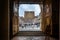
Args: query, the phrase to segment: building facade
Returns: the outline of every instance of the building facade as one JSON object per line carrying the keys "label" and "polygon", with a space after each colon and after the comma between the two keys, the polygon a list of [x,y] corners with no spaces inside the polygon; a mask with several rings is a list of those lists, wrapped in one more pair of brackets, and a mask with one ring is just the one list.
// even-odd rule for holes
{"label": "building facade", "polygon": [[42,31],[41,28],[41,20],[40,15],[35,16],[34,13],[34,11],[25,11],[24,17],[19,17],[19,23],[20,27],[19,25],[19,31],[26,31],[24,30],[29,31]]}

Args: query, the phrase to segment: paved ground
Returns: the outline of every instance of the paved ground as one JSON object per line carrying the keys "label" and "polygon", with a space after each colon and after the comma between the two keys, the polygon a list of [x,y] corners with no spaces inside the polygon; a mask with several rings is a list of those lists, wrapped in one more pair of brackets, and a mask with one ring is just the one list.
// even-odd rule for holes
{"label": "paved ground", "polygon": [[25,28],[19,27],[19,31],[41,31],[41,27],[30,27],[32,26],[28,27],[28,25],[26,28],[24,27]]}

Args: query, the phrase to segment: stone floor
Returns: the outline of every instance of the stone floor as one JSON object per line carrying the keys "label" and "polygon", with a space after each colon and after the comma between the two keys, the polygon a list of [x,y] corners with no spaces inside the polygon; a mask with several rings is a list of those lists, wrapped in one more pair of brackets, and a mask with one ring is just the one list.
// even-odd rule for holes
{"label": "stone floor", "polygon": [[45,36],[39,36],[41,37],[33,36],[17,36],[12,39],[13,40],[45,40]]}
{"label": "stone floor", "polygon": [[14,36],[12,40],[58,40],[58,39],[51,37],[40,31],[41,32],[27,32],[29,31],[25,32],[20,32],[22,31],[18,32],[15,36],[15,38]]}
{"label": "stone floor", "polygon": [[51,37],[41,36],[40,36],[16,36],[11,40],[59,40]]}

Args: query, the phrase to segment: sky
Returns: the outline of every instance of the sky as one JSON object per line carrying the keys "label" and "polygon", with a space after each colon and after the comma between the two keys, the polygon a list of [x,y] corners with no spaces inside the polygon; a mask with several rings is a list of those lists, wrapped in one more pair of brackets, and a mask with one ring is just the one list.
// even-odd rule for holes
{"label": "sky", "polygon": [[19,7],[19,16],[23,16],[24,18],[24,11],[34,11],[35,12],[35,16],[39,15],[40,11],[41,13],[40,5],[38,4],[20,4]]}

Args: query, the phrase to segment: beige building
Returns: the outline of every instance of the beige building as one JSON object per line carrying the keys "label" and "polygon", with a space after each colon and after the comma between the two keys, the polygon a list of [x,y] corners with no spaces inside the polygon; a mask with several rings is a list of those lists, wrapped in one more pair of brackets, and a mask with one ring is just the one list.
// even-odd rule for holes
{"label": "beige building", "polygon": [[35,15],[34,12],[35,11],[25,11],[24,18],[27,19],[34,19],[35,16],[33,15]]}

